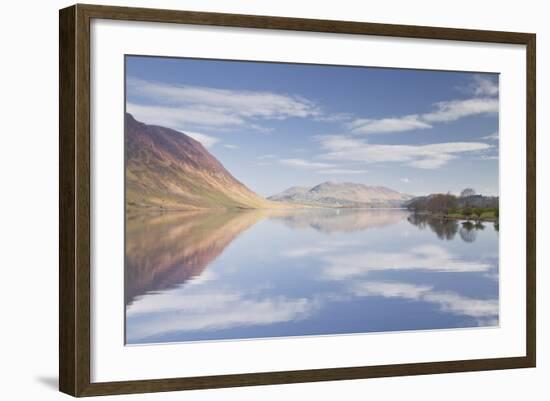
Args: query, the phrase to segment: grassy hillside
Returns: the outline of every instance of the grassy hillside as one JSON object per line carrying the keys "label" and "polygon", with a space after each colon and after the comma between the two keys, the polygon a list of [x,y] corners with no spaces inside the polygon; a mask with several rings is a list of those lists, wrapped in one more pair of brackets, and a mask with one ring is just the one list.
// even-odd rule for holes
{"label": "grassy hillside", "polygon": [[128,209],[146,209],[191,210],[210,208],[241,209],[282,207],[277,203],[268,201],[254,193],[230,174],[217,159],[212,156],[199,142],[181,132],[158,126],[147,125],[137,121],[127,113],[125,123],[126,181],[126,205]]}

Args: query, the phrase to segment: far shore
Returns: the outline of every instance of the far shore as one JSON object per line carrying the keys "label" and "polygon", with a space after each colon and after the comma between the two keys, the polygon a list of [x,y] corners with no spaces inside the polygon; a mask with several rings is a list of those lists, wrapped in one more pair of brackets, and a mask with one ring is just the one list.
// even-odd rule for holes
{"label": "far shore", "polygon": [[405,207],[380,207],[340,206],[321,205],[301,204],[282,204],[281,207],[244,207],[240,206],[234,207],[190,207],[186,206],[180,207],[166,207],[150,205],[144,206],[128,205],[127,203],[126,208],[126,212],[133,212],[137,213],[142,212],[151,212],[155,213],[162,212],[187,212],[216,211],[241,211],[264,210],[297,210],[320,209],[362,210],[409,210]]}
{"label": "far shore", "polygon": [[224,212],[266,211],[273,211],[284,212],[282,211],[321,209],[344,210],[404,210],[414,214],[426,216],[442,220],[457,220],[487,222],[499,222],[498,213],[495,215],[494,209],[486,209],[479,215],[472,214],[468,215],[459,212],[449,213],[437,212],[425,210],[412,210],[405,207],[395,207],[341,206],[302,204],[281,204],[276,207],[246,207],[242,206],[230,207],[189,207],[185,206],[181,207],[166,207],[150,205],[126,205],[126,212],[131,214],[150,213],[183,212],[194,212],[198,213],[211,211]]}
{"label": "far shore", "polygon": [[459,213],[450,213],[448,214],[435,212],[425,211],[411,211],[412,213],[420,215],[424,215],[443,220],[464,220],[469,221],[492,222],[498,222],[499,218],[494,215],[494,213],[485,212],[485,213],[479,216],[470,215],[466,215]]}

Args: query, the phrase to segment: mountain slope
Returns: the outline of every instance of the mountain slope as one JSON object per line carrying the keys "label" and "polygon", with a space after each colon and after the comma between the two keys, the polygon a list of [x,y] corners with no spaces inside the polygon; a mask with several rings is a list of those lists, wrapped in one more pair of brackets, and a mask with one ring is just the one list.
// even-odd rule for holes
{"label": "mountain slope", "polygon": [[337,207],[399,207],[412,197],[382,186],[368,186],[363,184],[351,183],[343,183],[325,182],[311,188],[299,187],[290,188],[279,194],[269,197],[270,200],[290,203]]}
{"label": "mountain slope", "polygon": [[181,132],[158,126],[144,124],[134,119],[130,114],[125,115],[126,180],[126,203],[129,208],[175,209],[182,210],[209,208],[258,208],[273,207],[273,203],[257,195],[232,176],[215,157],[210,154],[199,142]]}

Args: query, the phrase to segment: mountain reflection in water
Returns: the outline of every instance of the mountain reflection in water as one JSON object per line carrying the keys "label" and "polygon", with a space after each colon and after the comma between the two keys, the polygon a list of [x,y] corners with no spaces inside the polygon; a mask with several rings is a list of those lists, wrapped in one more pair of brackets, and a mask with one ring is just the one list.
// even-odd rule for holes
{"label": "mountain reflection in water", "polygon": [[126,314],[126,340],[127,344],[329,334],[489,326],[498,324],[498,233],[493,226],[450,220],[439,220],[399,210],[341,209],[295,209],[291,210],[268,210],[172,212],[128,216],[126,227],[125,292]]}

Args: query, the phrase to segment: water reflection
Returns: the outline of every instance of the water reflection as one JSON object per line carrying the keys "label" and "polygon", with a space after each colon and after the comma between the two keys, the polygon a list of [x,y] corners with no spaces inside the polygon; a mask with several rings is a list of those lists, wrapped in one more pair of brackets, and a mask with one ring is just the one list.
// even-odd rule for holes
{"label": "water reflection", "polygon": [[407,219],[410,223],[422,229],[428,227],[436,234],[439,239],[452,240],[455,236],[458,231],[459,227],[458,221],[454,220],[450,220],[434,218],[428,215],[416,214],[411,214]]}
{"label": "water reflection", "polygon": [[125,298],[127,305],[137,296],[150,292],[169,289],[201,275],[206,267],[223,252],[225,248],[243,231],[251,226],[265,215],[260,211],[228,212],[215,210],[207,212],[175,212],[156,214],[146,214],[130,216],[126,222]]}
{"label": "water reflection", "polygon": [[302,209],[290,211],[286,210],[277,212],[273,211],[271,215],[273,219],[281,220],[288,226],[295,229],[310,228],[324,233],[345,232],[361,231],[367,229],[378,228],[398,223],[410,213],[404,210],[394,210],[390,211],[381,209],[374,209],[366,211],[359,209],[349,209]]}
{"label": "water reflection", "polygon": [[498,315],[498,300],[494,299],[473,299],[451,292],[444,292],[434,291],[433,287],[426,285],[417,285],[405,283],[371,282],[357,284],[357,291],[363,295],[377,295],[389,298],[401,298],[414,301],[423,301],[437,305],[443,311],[459,315],[465,315],[477,318],[480,325],[494,325],[498,324],[495,317]]}
{"label": "water reflection", "polygon": [[[471,243],[476,241],[477,231],[485,229],[485,225],[481,222],[462,221],[451,219],[438,218],[425,214],[412,213],[407,218],[408,221],[422,230],[428,227],[436,234],[439,239],[444,240],[453,240],[458,232],[460,237],[464,242]],[[498,231],[498,224],[496,221],[494,224],[495,231]]]}
{"label": "water reflection", "polygon": [[144,343],[327,334],[485,326],[498,324],[498,237],[488,232],[483,224],[433,219],[399,210],[319,209],[275,210],[180,212],[129,216],[127,220],[125,286],[127,344]]}

